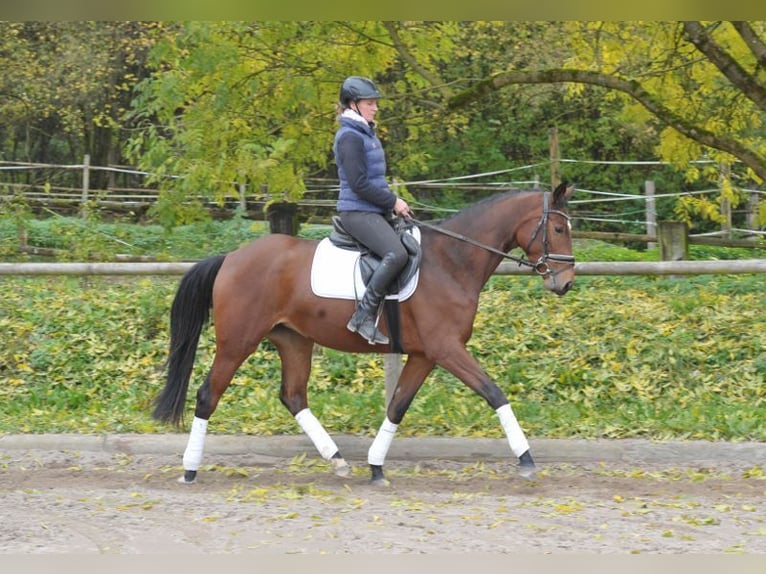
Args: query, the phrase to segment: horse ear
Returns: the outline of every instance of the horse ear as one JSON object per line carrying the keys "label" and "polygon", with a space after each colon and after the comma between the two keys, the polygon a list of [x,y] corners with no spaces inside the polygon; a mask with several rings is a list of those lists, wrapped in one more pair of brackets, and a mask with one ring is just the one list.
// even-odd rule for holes
{"label": "horse ear", "polygon": [[574,185],[568,186],[566,182],[561,182],[553,192],[553,204],[561,206],[565,205],[572,196],[574,192]]}

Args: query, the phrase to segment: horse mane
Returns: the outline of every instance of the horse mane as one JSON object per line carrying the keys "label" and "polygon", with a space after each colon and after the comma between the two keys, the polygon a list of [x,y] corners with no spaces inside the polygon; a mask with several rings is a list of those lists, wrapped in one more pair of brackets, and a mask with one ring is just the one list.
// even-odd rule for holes
{"label": "horse mane", "polygon": [[483,212],[490,208],[495,204],[511,196],[515,196],[530,192],[534,190],[510,189],[512,190],[501,191],[480,200],[465,207],[447,218],[434,221],[434,225],[440,226],[445,225],[454,220],[466,217],[473,219],[478,212]]}

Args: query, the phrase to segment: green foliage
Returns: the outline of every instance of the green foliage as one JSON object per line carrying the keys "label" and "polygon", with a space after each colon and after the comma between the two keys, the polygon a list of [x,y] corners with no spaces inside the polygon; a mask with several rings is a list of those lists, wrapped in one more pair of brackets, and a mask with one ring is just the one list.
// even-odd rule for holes
{"label": "green foliage", "polygon": [[576,256],[578,261],[656,261],[660,259],[657,250],[648,250],[644,249],[637,251],[625,247],[621,245],[613,244],[596,240],[576,240]]}
{"label": "green foliage", "polygon": [[[762,416],[766,405],[766,322],[762,313],[765,303],[760,276],[705,276],[680,279],[629,277],[580,277],[574,290],[561,299],[544,292],[537,278],[494,276],[485,287],[469,348],[509,397],[522,424],[531,437],[643,437],[661,439],[766,440]],[[50,281],[44,278],[5,278],[0,301],[0,432],[158,432],[168,430],[149,419],[150,403],[163,384],[161,368],[166,356],[168,313],[178,278],[111,279],[65,277]],[[331,432],[373,435],[383,417],[384,377],[382,356],[351,355],[318,348],[309,387],[312,408]],[[267,434],[300,432],[278,399],[280,367],[274,347],[264,343],[238,372],[211,422],[216,432]],[[493,411],[451,375],[437,369],[427,380],[400,428],[403,435],[502,436]],[[212,328],[204,332],[188,400],[190,417],[196,388],[204,378],[213,353]]]}
{"label": "green foliage", "polygon": [[[642,160],[660,155],[677,167],[675,172],[637,165],[609,171],[598,165],[564,165],[560,176],[585,188],[640,194],[647,179],[656,180],[660,190],[679,191],[687,185],[707,185],[718,179],[719,166],[742,160],[725,189],[759,182],[749,153],[762,154],[759,110],[744,94],[744,88],[725,81],[717,67],[693,47],[679,22],[403,22],[191,22],[164,36],[151,53],[150,62],[157,72],[138,86],[130,120],[141,123],[127,150],[167,188],[155,213],[164,225],[190,221],[197,213],[186,199],[200,195],[220,199],[242,182],[255,194],[268,185],[268,200],[294,200],[304,194],[306,174],[334,177],[331,158],[332,108],[341,79],[352,72],[372,76],[384,92],[378,129],[386,143],[391,178],[412,181],[519,168],[521,180],[549,182],[549,128],[557,127],[563,156],[607,161]],[[748,73],[752,73],[753,59],[728,23],[704,29]],[[463,192],[413,187],[410,191],[425,204],[454,209],[470,201]],[[699,197],[678,206],[676,213],[687,221],[710,222],[715,200]],[[568,80],[556,82],[556,70],[597,70],[600,80],[589,84]],[[640,88],[649,98],[641,103],[614,88],[609,79],[624,80]],[[489,81],[505,72],[520,70],[531,79],[529,84],[520,76],[517,84]],[[661,218],[673,215],[673,200],[660,200],[657,213]],[[478,84],[488,86],[479,98],[466,98]],[[707,157],[713,167],[699,167],[691,162]],[[689,135],[702,132],[711,134],[704,142]],[[549,73],[547,82],[534,79],[535,73]],[[611,209],[606,203],[595,206],[596,214]],[[762,23],[752,23],[756,35],[763,33]],[[167,179],[182,172],[182,179]]]}
{"label": "green foliage", "polygon": [[[56,163],[82,162],[83,154],[90,154],[93,165],[106,166],[120,156],[117,134],[120,126],[120,117],[129,104],[133,85],[144,73],[143,62],[155,30],[164,28],[162,24],[145,22],[73,21],[47,22],[0,22],[0,61],[3,71],[0,87],[4,96],[0,101],[0,107],[4,120],[0,132],[4,159]],[[92,183],[104,180],[103,173],[93,172]]]}
{"label": "green foliage", "polygon": [[[30,219],[24,223],[30,245],[60,250],[60,260],[77,260],[96,259],[102,261],[114,260],[118,254],[134,256],[153,256],[160,260],[201,259],[211,254],[228,252],[268,232],[268,224],[262,221],[253,221],[238,217],[225,221],[204,220],[167,229],[159,225],[137,225],[129,223],[106,223],[93,220],[87,222],[78,217],[56,217],[43,220]],[[18,243],[16,226],[13,218],[0,218],[0,252],[6,260],[18,259]]]}
{"label": "green foliage", "polygon": [[[157,43],[150,60],[158,72],[138,85],[131,118],[142,126],[128,144],[129,156],[140,163],[165,190],[159,206],[164,222],[189,221],[190,211],[175,213],[188,197],[201,196],[223,200],[239,184],[247,185],[249,195],[262,196],[269,201],[296,201],[305,191],[304,177],[307,169],[325,166],[331,149],[338,89],[344,77],[353,73],[371,75],[376,68],[385,69],[387,62],[380,27],[374,23],[358,23],[351,26],[322,22],[192,22]],[[174,174],[184,174],[180,180],[167,178]]]}
{"label": "green foliage", "polygon": [[[655,143],[655,151],[662,159],[675,165],[686,181],[719,186],[732,202],[736,203],[736,188],[763,184],[766,149],[762,135],[764,113],[762,97],[763,80],[756,54],[763,47],[765,29],[762,22],[751,22],[744,24],[754,37],[748,41],[734,22],[600,22],[568,22],[571,40],[567,68],[597,70],[606,77],[626,79],[632,87],[630,93],[610,92],[610,98],[619,104],[619,111],[608,118],[626,126],[641,126]],[[689,222],[694,214],[699,219],[717,221],[719,217],[718,197],[686,198],[677,206],[677,214]],[[692,37],[701,37],[705,41],[695,45]],[[739,75],[736,80],[730,74],[734,69]]]}
{"label": "green foliage", "polygon": [[[244,21],[165,22],[7,22],[0,24],[3,66],[0,139],[4,159],[78,164],[88,152],[93,166],[138,164],[163,190],[151,214],[155,221],[168,228],[205,218],[200,200],[224,201],[245,184],[248,194],[268,201],[295,200],[303,195],[308,177],[336,178],[331,149],[338,87],[345,76],[358,73],[374,78],[383,92],[378,129],[385,143],[391,179],[417,181],[513,169],[512,184],[518,187],[536,179],[547,186],[551,178],[549,129],[557,127],[562,157],[605,161],[666,159],[676,170],[634,165],[609,170],[601,164],[562,164],[560,175],[582,188],[639,194],[648,178],[656,181],[658,192],[672,192],[716,186],[733,201],[742,199],[740,190],[762,185],[764,148],[760,68],[753,54],[764,44],[764,22],[747,22],[755,37],[752,53],[732,22],[702,23],[702,32],[732,59],[728,70],[739,70],[744,81],[729,80],[712,59],[691,43],[687,28],[695,22],[360,21],[356,22]],[[718,199],[714,193],[677,204],[671,198],[657,200],[659,218],[680,217],[706,232],[715,223]],[[422,203],[452,210],[472,200],[469,192],[410,186],[409,192]],[[47,173],[34,182],[27,173],[4,172],[3,177],[16,183],[78,186],[72,175],[60,171]],[[617,214],[613,204],[594,204],[595,215],[611,211],[630,221],[644,205],[625,201]],[[123,186],[112,180],[130,177],[91,170],[91,185],[102,188]],[[598,74],[594,82],[560,76],[567,71]],[[641,90],[630,94],[613,87],[618,80]],[[514,74],[514,81],[501,81],[505,74]],[[600,229],[617,230],[602,222]]]}
{"label": "green foliage", "polygon": [[[759,309],[764,303],[763,295],[752,289],[758,281],[758,277],[707,277],[683,279],[605,278],[579,278],[577,287],[566,303],[542,299],[537,302],[540,311],[533,316],[522,314],[504,332],[509,335],[496,334],[523,354],[535,357],[537,361],[515,361],[509,373],[501,362],[496,372],[490,364],[488,371],[498,379],[514,377],[519,388],[520,410],[528,402],[540,404],[540,417],[549,414],[552,404],[562,406],[566,418],[575,417],[580,423],[571,432],[590,436],[594,431],[604,436],[650,436],[656,438],[743,438],[736,429],[754,431],[764,405],[763,373],[753,363],[763,352],[766,342],[760,330],[765,324]],[[514,292],[508,291],[506,299],[493,299],[484,316],[493,318],[500,308],[516,303]],[[733,403],[750,403],[743,413]],[[493,329],[486,321],[482,328]]]}

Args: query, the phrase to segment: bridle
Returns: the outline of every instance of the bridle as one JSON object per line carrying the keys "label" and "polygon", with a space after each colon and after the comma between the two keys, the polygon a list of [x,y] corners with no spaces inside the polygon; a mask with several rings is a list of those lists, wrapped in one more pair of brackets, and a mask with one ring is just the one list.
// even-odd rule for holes
{"label": "bridle", "polygon": [[507,259],[517,262],[519,266],[526,266],[531,268],[541,277],[554,276],[561,271],[552,270],[547,261],[575,265],[575,258],[571,255],[549,253],[549,246],[547,226],[549,215],[556,214],[562,217],[567,221],[567,225],[570,225],[570,216],[562,211],[554,209],[549,209],[549,200],[550,192],[543,192],[543,209],[541,217],[524,251],[528,251],[542,228],[543,255],[534,263],[524,258],[518,258],[493,247],[480,242],[458,233],[411,218],[409,220],[421,227],[426,227],[440,233],[478,247]]}
{"label": "bridle", "polygon": [[540,229],[542,229],[543,255],[538,260],[534,267],[535,272],[544,277],[550,275],[554,276],[559,272],[551,270],[547,263],[548,260],[559,263],[565,263],[571,265],[575,265],[575,258],[571,255],[549,253],[548,231],[547,226],[549,214],[555,214],[559,215],[565,219],[567,224],[571,229],[571,223],[569,215],[559,210],[552,209],[548,209],[549,201],[549,192],[544,192],[543,197],[543,213],[524,251],[528,252]]}

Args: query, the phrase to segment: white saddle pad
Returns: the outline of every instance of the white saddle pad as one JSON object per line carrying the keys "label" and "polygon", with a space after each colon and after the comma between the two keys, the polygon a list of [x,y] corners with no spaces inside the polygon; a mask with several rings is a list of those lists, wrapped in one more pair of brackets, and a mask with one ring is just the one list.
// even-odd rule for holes
{"label": "white saddle pad", "polygon": [[[357,300],[363,296],[365,289],[359,266],[360,254],[356,251],[337,248],[327,237],[319,242],[314,257],[311,270],[311,286],[314,294],[321,297]],[[419,269],[398,294],[390,294],[385,298],[403,301],[409,298],[414,292],[417,286],[419,275]],[[413,236],[420,242],[420,230],[416,226],[412,231]]]}

